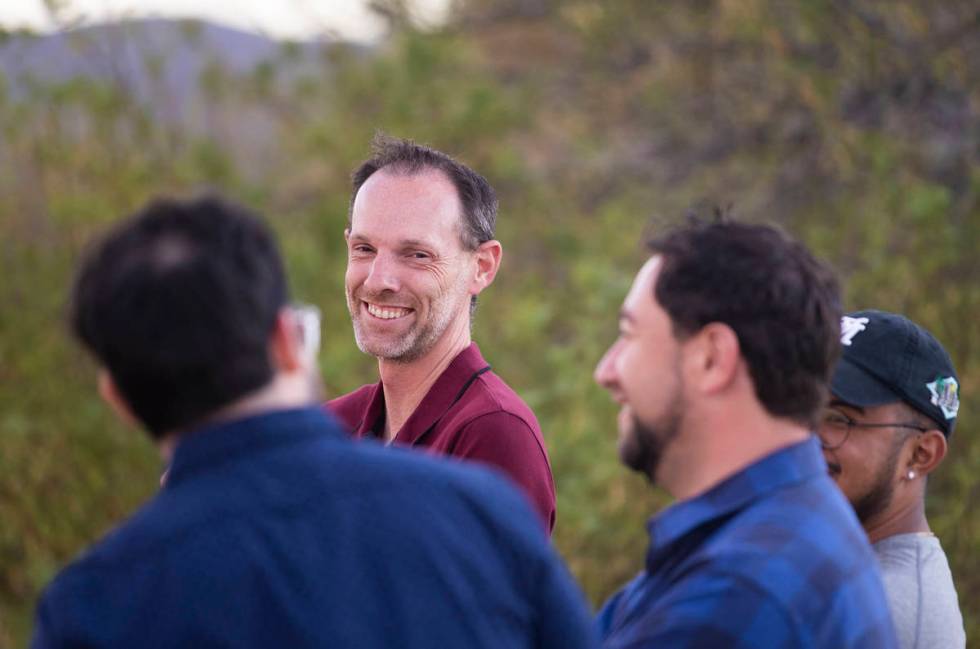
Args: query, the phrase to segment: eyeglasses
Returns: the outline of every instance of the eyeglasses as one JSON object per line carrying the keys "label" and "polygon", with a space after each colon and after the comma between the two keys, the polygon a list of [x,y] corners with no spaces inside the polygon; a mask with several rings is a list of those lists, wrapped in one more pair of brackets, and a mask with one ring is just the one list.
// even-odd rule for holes
{"label": "eyeglasses", "polygon": [[307,360],[315,360],[320,347],[321,333],[321,314],[318,308],[309,304],[296,303],[289,305],[297,321],[302,348],[302,353]]}
{"label": "eyeglasses", "polygon": [[830,410],[823,415],[818,433],[821,440],[822,449],[833,450],[842,446],[847,441],[851,428],[907,428],[916,430],[920,432],[926,432],[929,428],[910,423],[870,423],[858,422],[838,411]]}

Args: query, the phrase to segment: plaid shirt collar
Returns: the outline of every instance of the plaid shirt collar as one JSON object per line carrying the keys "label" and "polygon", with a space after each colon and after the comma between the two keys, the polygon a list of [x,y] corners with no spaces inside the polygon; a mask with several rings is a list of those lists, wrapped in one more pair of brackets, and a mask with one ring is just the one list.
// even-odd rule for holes
{"label": "plaid shirt collar", "polygon": [[774,452],[724,480],[701,495],[691,499],[677,502],[649,520],[648,527],[651,541],[646,560],[647,571],[654,572],[674,554],[672,547],[697,528],[741,509],[777,489],[799,483],[818,475],[827,473],[827,467],[816,436]]}

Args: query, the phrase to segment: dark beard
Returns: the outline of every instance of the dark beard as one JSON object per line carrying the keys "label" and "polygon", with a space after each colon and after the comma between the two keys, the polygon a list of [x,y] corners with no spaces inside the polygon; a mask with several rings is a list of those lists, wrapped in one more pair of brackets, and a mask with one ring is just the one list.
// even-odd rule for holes
{"label": "dark beard", "polygon": [[646,475],[650,482],[654,482],[656,474],[666,448],[669,444],[678,434],[682,419],[683,407],[681,403],[675,401],[668,412],[657,422],[648,426],[633,415],[632,446],[623,449],[621,456],[623,463],[630,468]]}
{"label": "dark beard", "polygon": [[887,509],[893,496],[895,487],[893,480],[902,445],[901,443],[896,443],[891,450],[890,454],[877,473],[872,486],[868,492],[854,501],[852,505],[859,520],[863,525],[876,516]]}

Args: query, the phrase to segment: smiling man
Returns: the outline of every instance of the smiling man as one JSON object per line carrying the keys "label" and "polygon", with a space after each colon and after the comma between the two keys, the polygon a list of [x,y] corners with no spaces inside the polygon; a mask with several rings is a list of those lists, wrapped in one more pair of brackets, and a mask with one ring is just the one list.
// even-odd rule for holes
{"label": "smiling man", "polygon": [[838,346],[839,297],[836,279],[801,246],[773,227],[721,221],[713,223],[693,222],[650,242],[651,257],[639,272],[620,313],[620,335],[597,366],[596,379],[619,402],[619,454],[624,463],[666,489],[678,501],[649,521],[650,543],[643,572],[605,605],[597,619],[606,649],[741,647],[835,649],[895,646],[894,632],[870,546],[848,505],[828,475],[819,445],[809,431],[820,415]]}
{"label": "smiling man", "polygon": [[471,338],[471,321],[478,294],[491,284],[501,263],[502,247],[494,238],[497,202],[493,189],[483,177],[445,154],[410,141],[380,136],[374,141],[374,155],[353,172],[353,189],[346,237],[348,248],[346,295],[358,348],[378,359],[380,381],[333,400],[327,406],[358,436],[371,436],[392,444],[423,448],[434,453],[481,462],[500,468],[524,490],[550,532],[555,520],[555,489],[543,437],[533,412],[490,368]]}
{"label": "smiling man", "polygon": [[70,327],[97,361],[100,393],[123,419],[146,428],[170,467],[167,481],[146,505],[58,575],[38,602],[32,649],[343,648],[591,649],[594,645],[588,608],[522,495],[498,476],[405,451],[355,443],[323,409],[316,357],[320,322],[313,308],[292,304],[277,243],[260,218],[241,207],[212,196],[188,201],[161,198],[119,224],[85,255],[71,293]]}
{"label": "smiling man", "polygon": [[835,370],[831,386],[832,398],[819,430],[830,472],[853,506],[868,535],[880,563],[885,588],[902,648],[958,648],[965,647],[964,627],[949,566],[938,538],[930,531],[924,504],[927,477],[943,461],[959,408],[958,381],[949,355],[931,334],[902,315],[873,310],[852,313],[842,318],[843,355]]}

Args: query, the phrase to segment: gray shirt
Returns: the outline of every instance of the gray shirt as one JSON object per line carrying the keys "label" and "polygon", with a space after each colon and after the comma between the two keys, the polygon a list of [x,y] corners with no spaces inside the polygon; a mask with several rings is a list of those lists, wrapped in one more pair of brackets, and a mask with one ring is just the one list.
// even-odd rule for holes
{"label": "gray shirt", "polygon": [[947,559],[938,539],[930,534],[911,533],[892,536],[873,544],[881,569],[882,577],[901,649],[961,649],[965,647],[965,634],[957,597]]}

